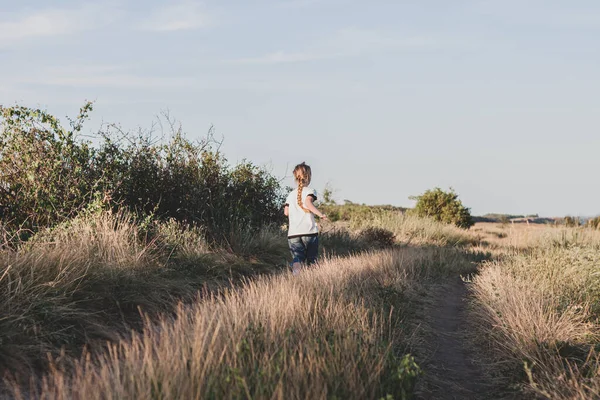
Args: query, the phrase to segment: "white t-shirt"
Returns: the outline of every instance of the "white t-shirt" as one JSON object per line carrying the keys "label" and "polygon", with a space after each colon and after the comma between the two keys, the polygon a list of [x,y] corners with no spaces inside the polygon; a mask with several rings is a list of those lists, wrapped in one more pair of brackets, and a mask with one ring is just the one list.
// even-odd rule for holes
{"label": "white t-shirt", "polygon": [[[289,222],[288,237],[291,237],[307,235],[314,235],[318,233],[318,228],[316,223],[314,214],[311,212],[306,212],[299,206],[297,201],[298,189],[295,189],[289,193],[286,199],[286,204],[289,208]],[[309,187],[303,187],[301,196],[303,205],[306,209],[306,203],[305,201],[308,196],[312,196],[314,202],[317,198],[317,194],[316,190]]]}

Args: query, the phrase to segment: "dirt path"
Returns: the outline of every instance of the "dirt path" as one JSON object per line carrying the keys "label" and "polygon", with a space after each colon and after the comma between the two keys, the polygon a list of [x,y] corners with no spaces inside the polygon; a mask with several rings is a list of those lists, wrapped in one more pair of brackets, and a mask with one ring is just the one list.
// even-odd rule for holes
{"label": "dirt path", "polygon": [[428,360],[423,367],[425,373],[421,387],[418,394],[418,399],[496,399],[501,398],[490,386],[481,368],[472,361],[474,355],[467,336],[467,330],[466,299],[468,294],[465,285],[460,279],[456,279],[438,287],[432,292],[431,303],[426,308],[427,337],[423,345],[427,347]]}

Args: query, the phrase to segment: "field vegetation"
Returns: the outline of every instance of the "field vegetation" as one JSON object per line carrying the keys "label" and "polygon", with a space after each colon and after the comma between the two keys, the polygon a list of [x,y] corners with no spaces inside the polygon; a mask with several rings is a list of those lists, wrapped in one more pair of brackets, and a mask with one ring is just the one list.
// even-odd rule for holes
{"label": "field vegetation", "polygon": [[[320,226],[320,265],[291,276],[282,209],[283,188],[269,172],[248,162],[229,166],[212,135],[197,144],[188,140],[178,126],[170,124],[170,136],[156,141],[151,134],[134,135],[116,130],[101,132],[95,145],[77,138],[91,105],[87,104],[68,130],[43,111],[19,107],[1,109],[0,187],[0,397],[14,399],[77,399],[170,398],[373,399],[447,398],[471,379],[469,374],[444,376],[449,354],[441,354],[431,340],[436,334],[437,305],[454,300],[469,306],[452,317],[459,323],[453,334],[464,342],[448,352],[468,353],[479,370],[481,389],[470,398],[520,398],[583,399],[600,397],[600,232],[593,223],[577,226],[490,222],[473,224],[469,211],[454,194],[435,189],[420,196],[423,214],[392,206],[338,205],[326,200],[320,207],[333,218]],[[453,285],[467,290],[439,291]]]}
{"label": "field vegetation", "polygon": [[[316,392],[317,397],[368,398],[409,398],[421,370],[411,354],[414,334],[412,300],[416,301],[422,284],[473,270],[473,264],[463,253],[450,247],[402,248],[387,231],[376,227],[356,231],[340,228],[323,234],[323,248],[328,257],[319,268],[295,277],[286,274],[286,245],[284,232],[268,227],[248,235],[241,231],[229,239],[230,247],[217,247],[204,240],[201,231],[173,221],[140,221],[129,215],[103,211],[84,215],[38,233],[16,249],[7,248],[1,253],[2,269],[1,365],[12,397],[57,398],[86,398],[95,392],[101,398],[188,397],[212,398],[267,397],[303,397]],[[23,392],[29,379],[34,379],[33,389]],[[440,239],[433,228],[431,244]]]}
{"label": "field vegetation", "polygon": [[510,232],[504,240],[510,245],[504,249],[505,257],[485,264],[473,280],[473,317],[478,329],[487,334],[485,346],[490,349],[498,369],[497,373],[503,380],[522,383],[521,389],[528,395],[551,399],[588,399],[600,397],[600,359],[598,354],[600,334],[600,233],[582,228],[539,228],[520,227],[516,240],[511,238]]}
{"label": "field vegetation", "polygon": [[280,210],[283,193],[278,180],[266,170],[247,161],[231,167],[219,149],[220,145],[212,129],[201,141],[190,141],[179,126],[167,115],[156,121],[160,124],[149,130],[137,132],[124,132],[114,125],[107,125],[94,135],[94,142],[84,139],[81,132],[85,121],[92,110],[92,104],[87,102],[69,128],[63,127],[57,119],[43,110],[22,107],[0,108],[0,214],[5,242],[24,240],[43,228],[55,225],[91,208],[130,212],[144,218],[150,216],[162,220],[172,219],[190,225],[201,226],[207,240],[222,244],[230,233],[241,228],[258,228],[272,224],[281,224],[284,220]]}

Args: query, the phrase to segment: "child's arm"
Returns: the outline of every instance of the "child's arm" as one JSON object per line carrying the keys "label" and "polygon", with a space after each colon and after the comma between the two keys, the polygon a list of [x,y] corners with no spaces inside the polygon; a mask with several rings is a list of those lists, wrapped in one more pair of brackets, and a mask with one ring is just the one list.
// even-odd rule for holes
{"label": "child's arm", "polygon": [[287,205],[285,205],[284,210],[284,214],[285,216],[289,216],[289,206]]}
{"label": "child's arm", "polygon": [[319,211],[313,203],[313,197],[308,195],[305,201],[305,207],[314,214],[320,217],[321,218],[325,219],[328,217],[327,216]]}

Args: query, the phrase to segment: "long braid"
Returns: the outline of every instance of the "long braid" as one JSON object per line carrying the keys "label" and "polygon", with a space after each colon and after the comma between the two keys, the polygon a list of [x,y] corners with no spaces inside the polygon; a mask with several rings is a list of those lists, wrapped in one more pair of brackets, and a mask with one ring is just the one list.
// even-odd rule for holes
{"label": "long braid", "polygon": [[296,179],[298,183],[297,196],[297,202],[300,208],[307,213],[310,213],[311,211],[304,207],[302,200],[302,195],[303,187],[309,183],[310,179],[310,170],[308,166],[304,162],[297,166],[294,170],[294,174]]}
{"label": "long braid", "polygon": [[311,211],[304,207],[302,200],[302,196],[303,184],[301,181],[299,181],[298,188],[297,200],[298,204],[302,210],[303,210],[307,213],[309,213]]}

